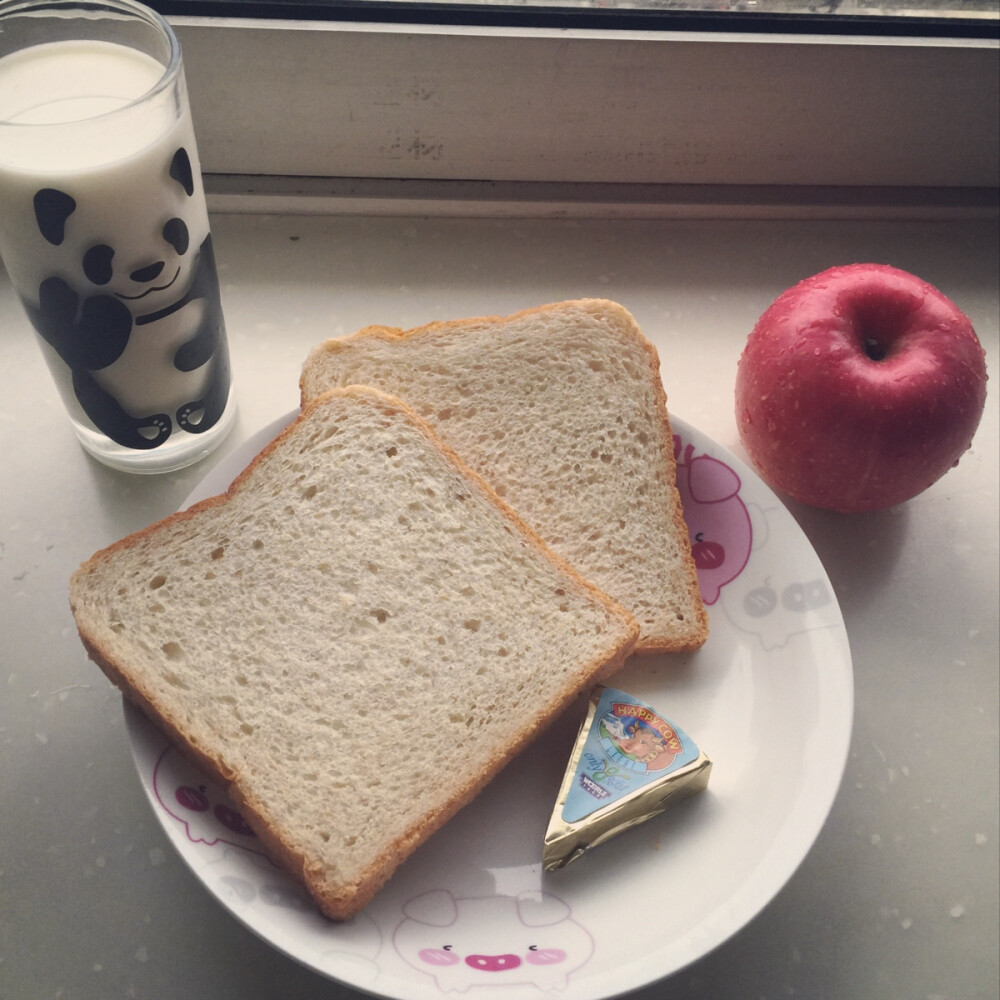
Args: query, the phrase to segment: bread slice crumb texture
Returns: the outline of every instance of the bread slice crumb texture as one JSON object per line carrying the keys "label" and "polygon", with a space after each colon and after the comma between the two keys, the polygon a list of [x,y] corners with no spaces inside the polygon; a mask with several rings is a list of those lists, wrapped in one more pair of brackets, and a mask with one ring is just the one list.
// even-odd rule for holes
{"label": "bread slice crumb texture", "polygon": [[707,623],[677,489],[672,436],[657,353],[626,309],[607,300],[582,300],[533,309],[502,318],[491,317],[433,324],[407,331],[374,326],[319,346],[307,359],[300,382],[304,401],[334,386],[361,383],[376,386],[402,398],[434,427],[437,433],[506,499],[547,544],[636,616],[641,628],[640,651],[654,652],[698,648],[707,638]]}
{"label": "bread slice crumb texture", "polygon": [[618,666],[636,638],[637,627],[627,614],[554,557],[396,401],[369,389],[328,392],[257,459],[226,496],[199,504],[97,554],[72,578],[71,601],[81,635],[96,662],[204,765],[229,782],[265,841],[310,887],[332,917],[353,913],[408,851],[468,799],[554,713],[594,680]]}

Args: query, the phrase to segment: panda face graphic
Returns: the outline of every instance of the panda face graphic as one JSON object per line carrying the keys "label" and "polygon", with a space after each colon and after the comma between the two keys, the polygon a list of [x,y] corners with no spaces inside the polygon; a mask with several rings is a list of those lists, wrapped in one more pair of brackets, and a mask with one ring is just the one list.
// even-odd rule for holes
{"label": "panda face graphic", "polygon": [[207,223],[183,216],[194,189],[195,178],[188,154],[183,147],[177,150],[168,167],[170,182],[152,192],[148,206],[127,202],[116,212],[103,205],[100,217],[90,216],[88,205],[62,190],[51,188],[38,190],[33,203],[40,233],[52,246],[62,248],[66,281],[84,295],[108,295],[123,303],[138,323],[181,299],[191,283],[200,243],[207,231]]}
{"label": "panda face graphic", "polygon": [[[180,264],[174,267],[172,275],[168,260],[162,259],[133,269],[128,264],[125,269],[128,280],[135,287],[129,292],[118,290],[114,291],[116,297],[128,301],[135,301],[168,289],[175,284],[181,272]],[[97,286],[108,286],[115,275],[115,249],[107,244],[98,243],[88,249],[83,255],[82,268],[87,279]],[[176,217],[167,221],[162,228],[161,234],[164,241],[179,256],[186,254],[190,244],[188,228],[184,220]]]}
{"label": "panda face graphic", "polygon": [[180,217],[172,217],[163,224],[154,244],[146,240],[143,248],[132,248],[118,239],[115,245],[105,242],[94,243],[83,252],[80,264],[82,278],[93,286],[93,291],[111,295],[126,305],[137,321],[147,314],[159,310],[183,294],[188,284],[191,257],[185,260],[191,247],[188,225]]}

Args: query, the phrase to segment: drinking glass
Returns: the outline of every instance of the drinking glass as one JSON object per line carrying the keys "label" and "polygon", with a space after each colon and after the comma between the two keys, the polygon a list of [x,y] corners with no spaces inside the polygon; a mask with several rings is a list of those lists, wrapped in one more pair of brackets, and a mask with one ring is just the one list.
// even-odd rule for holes
{"label": "drinking glass", "polygon": [[0,256],[30,321],[75,430],[85,449],[106,465],[134,472],[164,472],[188,465],[214,450],[235,422],[229,355],[208,217],[179,44],[167,21],[151,10],[130,0],[0,0]]}

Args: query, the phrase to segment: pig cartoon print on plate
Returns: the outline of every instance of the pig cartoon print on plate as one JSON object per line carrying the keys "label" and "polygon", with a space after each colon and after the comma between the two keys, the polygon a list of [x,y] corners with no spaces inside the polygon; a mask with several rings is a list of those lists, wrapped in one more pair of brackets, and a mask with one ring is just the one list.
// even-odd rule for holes
{"label": "pig cartoon print on plate", "polygon": [[167,813],[184,826],[188,840],[209,846],[229,844],[265,856],[255,835],[243,817],[219,787],[207,779],[172,747],[168,745],[159,758],[153,771],[153,786],[157,801]]}
{"label": "pig cartoon print on plate", "polygon": [[249,920],[268,926],[293,923],[296,946],[312,955],[321,967],[334,966],[350,969],[356,981],[371,983],[378,975],[377,956],[381,946],[381,934],[374,920],[363,912],[346,921],[338,922],[330,921],[319,912],[304,889],[275,867],[264,857],[225,846],[202,870],[203,875],[216,885],[218,896],[245,921]]}
{"label": "pig cartoon print on plate", "polygon": [[753,553],[747,569],[743,574],[740,587],[723,592],[721,604],[726,616],[737,629],[756,636],[766,651],[785,646],[791,636],[817,629],[838,626],[842,621],[838,604],[826,579],[820,576],[802,577],[793,570],[789,570],[786,554],[774,539],[776,533],[771,530],[770,521],[781,512],[752,504],[747,508],[753,524]]}
{"label": "pig cartoon print on plate", "polygon": [[680,436],[674,435],[674,450],[677,467],[677,484],[689,530],[692,551],[698,575],[702,599],[706,605],[713,605],[718,601],[722,588],[741,574],[749,558],[753,541],[751,520],[746,507],[739,495],[742,480],[730,466],[708,455],[695,455],[693,444],[683,445]]}
{"label": "pig cartoon print on plate", "polygon": [[[694,446],[674,435],[674,451],[677,464],[677,483],[684,509],[703,601],[707,605],[720,604],[726,615],[739,630],[755,635],[765,650],[784,646],[791,635],[840,624],[840,611],[825,578],[796,579],[788,574],[786,554],[768,540],[775,534],[770,529],[768,511],[754,503],[745,504],[739,494],[742,483],[739,474],[727,464],[707,454],[695,454]],[[739,587],[728,586],[739,577]]]}
{"label": "pig cartoon print on plate", "polygon": [[414,968],[432,977],[442,991],[464,992],[474,987],[505,986],[533,986],[542,991],[566,990],[568,976],[590,959],[594,948],[591,934],[571,917],[570,909],[560,898],[538,891],[527,891],[514,896],[459,898],[446,890],[433,890],[409,900],[403,907],[404,918],[395,931],[392,941],[399,955]]}

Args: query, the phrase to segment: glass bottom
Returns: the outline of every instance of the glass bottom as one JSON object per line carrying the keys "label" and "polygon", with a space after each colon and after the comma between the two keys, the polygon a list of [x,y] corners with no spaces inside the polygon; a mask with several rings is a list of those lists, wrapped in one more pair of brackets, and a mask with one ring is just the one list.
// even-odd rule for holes
{"label": "glass bottom", "polygon": [[217,448],[232,429],[236,421],[237,409],[231,389],[230,396],[222,416],[214,426],[200,434],[193,434],[175,427],[167,440],[160,446],[147,450],[129,448],[119,445],[91,427],[71,418],[74,429],[84,449],[99,462],[117,470],[138,474],[155,474],[176,471],[198,462]]}

